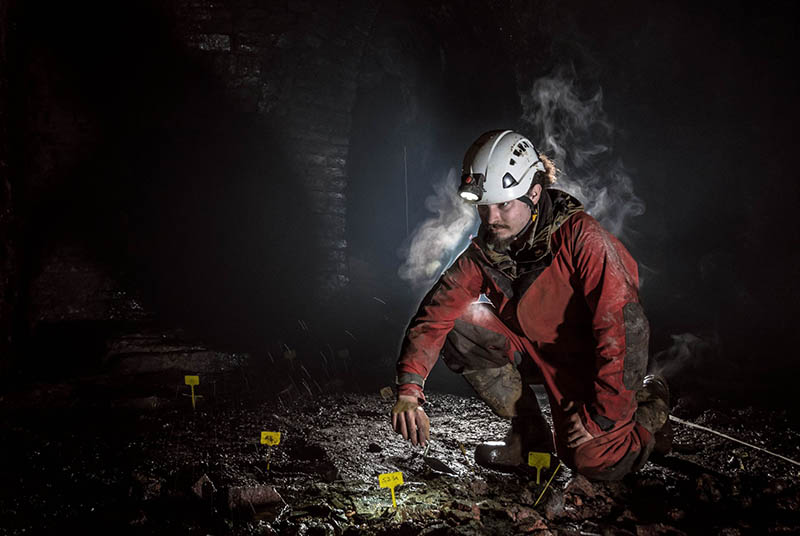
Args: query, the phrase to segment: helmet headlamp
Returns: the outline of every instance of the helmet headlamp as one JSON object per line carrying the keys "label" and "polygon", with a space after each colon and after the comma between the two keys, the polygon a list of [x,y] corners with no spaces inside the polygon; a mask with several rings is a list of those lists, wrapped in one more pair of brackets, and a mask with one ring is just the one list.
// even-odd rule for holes
{"label": "helmet headlamp", "polygon": [[475,203],[481,200],[482,197],[485,190],[483,186],[485,179],[485,175],[481,174],[473,173],[462,175],[461,184],[458,191],[461,198],[468,202]]}

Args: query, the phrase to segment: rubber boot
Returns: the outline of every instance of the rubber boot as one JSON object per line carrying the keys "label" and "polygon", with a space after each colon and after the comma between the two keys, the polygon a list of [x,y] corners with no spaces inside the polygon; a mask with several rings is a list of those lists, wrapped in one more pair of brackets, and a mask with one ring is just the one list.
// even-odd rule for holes
{"label": "rubber boot", "polygon": [[552,436],[549,426],[539,414],[540,420],[536,419],[535,416],[522,416],[512,418],[511,428],[503,440],[486,442],[477,446],[475,452],[475,462],[486,468],[507,472],[527,468],[528,452],[553,452]]}
{"label": "rubber boot", "polygon": [[530,385],[523,385],[520,374],[511,363],[502,367],[487,369],[464,371],[463,375],[479,396],[499,417],[511,419],[511,428],[503,440],[486,442],[476,447],[475,454],[476,463],[488,468],[501,471],[511,471],[527,467],[527,456],[530,451],[553,452],[552,431],[542,415],[535,393]]}
{"label": "rubber boot", "polygon": [[646,375],[641,387],[636,394],[638,406],[636,414],[636,421],[651,433],[655,438],[654,454],[664,455],[671,450],[672,442],[672,428],[669,418],[670,398],[669,389],[665,379],[659,375]]}

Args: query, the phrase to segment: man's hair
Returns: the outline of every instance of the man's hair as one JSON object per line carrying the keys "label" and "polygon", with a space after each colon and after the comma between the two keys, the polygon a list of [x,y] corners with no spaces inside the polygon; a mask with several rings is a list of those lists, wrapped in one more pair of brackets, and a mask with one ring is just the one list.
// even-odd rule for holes
{"label": "man's hair", "polygon": [[558,170],[552,160],[548,157],[540,153],[539,157],[543,164],[545,169],[545,172],[540,171],[535,174],[534,179],[531,185],[531,190],[536,184],[540,184],[544,189],[554,184],[557,180],[557,174]]}

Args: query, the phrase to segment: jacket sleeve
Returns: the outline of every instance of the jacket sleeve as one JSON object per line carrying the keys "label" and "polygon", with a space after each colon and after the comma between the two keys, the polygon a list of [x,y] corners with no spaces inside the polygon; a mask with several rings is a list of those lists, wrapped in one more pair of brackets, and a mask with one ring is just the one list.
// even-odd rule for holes
{"label": "jacket sleeve", "polygon": [[584,216],[573,238],[575,267],[591,317],[592,330],[595,343],[595,372],[593,378],[593,397],[584,404],[582,417],[588,431],[596,436],[611,429],[618,423],[628,423],[636,411],[635,390],[641,382],[647,364],[649,329],[638,299],[638,269],[634,260],[622,244],[591,217]]}
{"label": "jacket sleeve", "polygon": [[453,329],[454,323],[479,296],[483,285],[483,273],[480,268],[465,251],[442,276],[423,299],[418,310],[411,320],[402,343],[396,367],[398,394],[417,396],[424,403],[424,382],[437,360],[448,334]]}

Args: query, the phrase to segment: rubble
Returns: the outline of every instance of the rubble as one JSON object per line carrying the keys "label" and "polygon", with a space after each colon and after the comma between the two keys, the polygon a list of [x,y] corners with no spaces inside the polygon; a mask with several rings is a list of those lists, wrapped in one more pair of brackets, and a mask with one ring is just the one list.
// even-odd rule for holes
{"label": "rubble", "polygon": [[[10,482],[23,482],[17,489],[0,494],[0,524],[11,534],[54,530],[67,524],[89,523],[98,516],[147,533],[202,532],[240,534],[603,534],[641,535],[790,532],[800,531],[800,476],[788,465],[764,454],[736,450],[729,444],[686,427],[675,427],[676,450],[618,482],[593,482],[562,467],[536,506],[553,468],[545,469],[539,486],[534,474],[503,474],[474,465],[471,454],[479,442],[502,435],[507,428],[478,399],[430,393],[427,408],[434,432],[429,451],[405,443],[389,429],[387,401],[377,392],[316,395],[284,402],[213,396],[195,413],[182,397],[160,397],[158,406],[142,411],[123,404],[89,405],[77,403],[69,409],[0,411],[3,444],[11,448],[0,469]],[[792,456],[798,456],[798,430],[780,413],[727,407],[726,411],[707,409],[691,418]],[[405,483],[395,489],[398,508],[393,508],[389,490],[378,486],[378,474],[401,471]],[[269,463],[258,436],[262,430],[281,431],[281,443],[269,448]],[[743,463],[728,463],[731,455]],[[436,470],[437,462],[450,471]]]}

